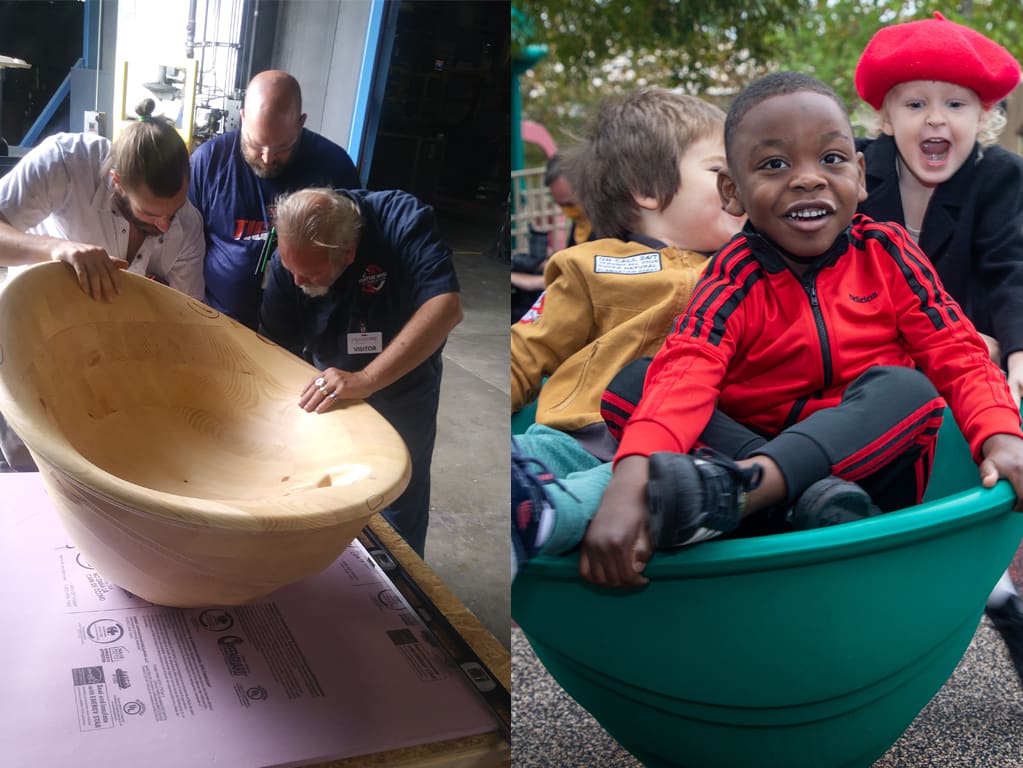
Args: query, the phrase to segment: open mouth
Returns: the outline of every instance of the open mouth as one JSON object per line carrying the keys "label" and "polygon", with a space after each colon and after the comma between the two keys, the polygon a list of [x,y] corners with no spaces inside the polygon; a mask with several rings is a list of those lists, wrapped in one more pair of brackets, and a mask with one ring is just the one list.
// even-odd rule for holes
{"label": "open mouth", "polygon": [[806,209],[795,210],[786,214],[789,219],[798,220],[810,221],[820,219],[833,214],[830,209],[824,208],[804,208]]}
{"label": "open mouth", "polygon": [[942,163],[947,159],[951,145],[949,141],[944,139],[927,139],[920,144],[921,151],[927,161],[931,163]]}
{"label": "open mouth", "polygon": [[811,235],[828,229],[829,225],[835,214],[835,206],[828,200],[814,200],[812,201],[803,201],[793,204],[784,214],[784,218],[789,224],[793,231],[807,235]]}

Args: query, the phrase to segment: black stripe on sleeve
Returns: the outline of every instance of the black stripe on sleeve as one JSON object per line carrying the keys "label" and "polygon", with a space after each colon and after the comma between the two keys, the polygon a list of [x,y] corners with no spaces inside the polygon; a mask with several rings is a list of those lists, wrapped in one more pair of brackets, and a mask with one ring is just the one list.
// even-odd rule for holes
{"label": "black stripe on sleeve", "polygon": [[[751,269],[741,284],[737,282],[741,273],[752,265],[759,265],[756,258],[750,251],[738,255],[726,262],[722,273],[708,281],[704,291],[691,302],[687,317],[679,326],[680,333],[686,329],[690,320],[694,320],[691,335],[699,338],[703,333],[706,322],[711,322],[711,327],[708,334],[708,342],[716,346],[720,344],[724,336],[726,321],[748,294],[754,284],[764,276],[760,268]],[[725,293],[729,294],[716,310],[713,310]]]}
{"label": "black stripe on sleeve", "polygon": [[[946,294],[939,282],[933,267],[920,249],[907,243],[907,248],[900,248],[884,225],[874,222],[873,226],[864,230],[864,240],[871,239],[880,243],[884,251],[890,256],[905,279],[910,289],[919,298],[921,311],[929,318],[936,330],[947,327],[950,322],[959,323],[959,317],[951,311],[946,319],[941,310],[940,301]],[[864,244],[853,242],[860,247]]]}

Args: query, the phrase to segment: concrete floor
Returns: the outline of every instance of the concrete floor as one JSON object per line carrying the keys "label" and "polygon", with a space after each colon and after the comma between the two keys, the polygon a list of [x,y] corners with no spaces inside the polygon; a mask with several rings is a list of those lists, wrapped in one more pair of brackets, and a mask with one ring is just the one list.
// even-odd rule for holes
{"label": "concrete floor", "polygon": [[432,467],[431,520],[426,543],[426,562],[505,647],[510,647],[509,478],[509,266],[495,257],[492,250],[503,211],[481,206],[440,213],[442,234],[454,253],[465,319],[450,335],[444,351],[444,366],[437,438]]}

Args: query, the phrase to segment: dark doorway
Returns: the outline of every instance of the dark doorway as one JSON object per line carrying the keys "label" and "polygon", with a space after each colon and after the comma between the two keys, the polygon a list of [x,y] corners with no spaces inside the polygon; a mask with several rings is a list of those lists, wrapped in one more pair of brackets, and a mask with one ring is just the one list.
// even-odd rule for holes
{"label": "dark doorway", "polygon": [[[2,97],[0,104],[0,134],[11,144],[18,144],[50,100],[77,60],[82,56],[84,5],[80,0],[51,0],[47,2],[31,2],[4,0],[0,2],[0,54],[24,60],[32,66],[28,69],[1,69]],[[69,105],[66,101],[51,120],[48,132],[69,129]]]}
{"label": "dark doorway", "polygon": [[403,188],[438,208],[473,201],[497,205],[507,197],[510,147],[509,2],[439,2],[401,1],[368,186],[378,189]]}

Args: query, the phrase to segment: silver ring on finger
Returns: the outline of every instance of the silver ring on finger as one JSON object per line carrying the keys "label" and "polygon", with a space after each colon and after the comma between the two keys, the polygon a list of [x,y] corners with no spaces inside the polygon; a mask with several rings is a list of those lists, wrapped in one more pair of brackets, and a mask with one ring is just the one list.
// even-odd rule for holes
{"label": "silver ring on finger", "polygon": [[323,389],[326,383],[325,378],[321,377],[315,378],[314,385],[318,388]]}
{"label": "silver ring on finger", "polygon": [[331,401],[336,400],[336,392],[330,392],[327,396]]}

